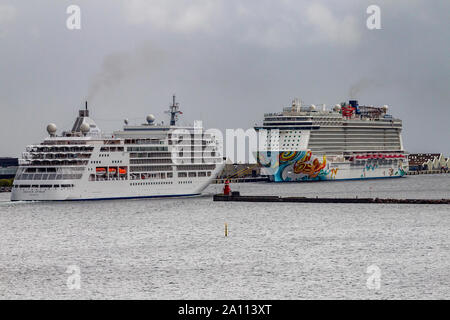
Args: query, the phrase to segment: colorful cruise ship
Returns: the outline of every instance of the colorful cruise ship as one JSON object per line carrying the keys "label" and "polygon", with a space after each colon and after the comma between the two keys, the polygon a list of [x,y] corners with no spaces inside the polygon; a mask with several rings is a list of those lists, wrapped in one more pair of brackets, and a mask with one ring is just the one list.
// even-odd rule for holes
{"label": "colorful cruise ship", "polygon": [[271,181],[280,182],[362,179],[381,178],[396,178],[405,176],[408,170],[407,154],[404,149],[401,135],[402,129],[402,120],[395,118],[388,113],[389,109],[386,105],[380,107],[359,105],[358,100],[351,100],[334,106],[332,110],[327,110],[325,105],[319,106],[311,105],[303,107],[299,99],[295,99],[290,107],[284,108],[282,112],[265,114],[263,124],[254,128],[266,138],[260,147],[257,154],[258,161],[262,167],[261,174],[269,177]]}

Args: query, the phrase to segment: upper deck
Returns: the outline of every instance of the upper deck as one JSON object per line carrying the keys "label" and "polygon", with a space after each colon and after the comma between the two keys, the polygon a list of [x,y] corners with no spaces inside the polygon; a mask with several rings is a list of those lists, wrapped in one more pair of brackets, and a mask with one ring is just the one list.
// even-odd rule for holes
{"label": "upper deck", "polygon": [[342,127],[365,128],[402,128],[402,120],[394,118],[388,112],[388,106],[377,107],[371,106],[359,106],[357,100],[351,100],[349,104],[343,103],[334,106],[333,110],[327,110],[324,105],[317,107],[315,105],[307,106],[302,106],[298,100],[294,100],[291,107],[285,107],[282,112],[270,113],[265,113],[262,126],[258,126],[254,129],[275,129],[300,130],[318,130],[322,127]]}

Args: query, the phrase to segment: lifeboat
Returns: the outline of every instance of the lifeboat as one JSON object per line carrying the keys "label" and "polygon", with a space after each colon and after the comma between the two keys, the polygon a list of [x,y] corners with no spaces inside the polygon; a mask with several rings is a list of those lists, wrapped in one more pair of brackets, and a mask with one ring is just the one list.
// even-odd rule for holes
{"label": "lifeboat", "polygon": [[117,169],[113,167],[110,167],[109,169],[109,173],[116,173],[117,171]]}
{"label": "lifeboat", "polygon": [[126,174],[127,172],[128,171],[124,168],[119,168],[119,174]]}
{"label": "lifeboat", "polygon": [[96,167],[96,172],[99,173],[106,173],[106,168],[102,167],[98,167],[97,169]]}

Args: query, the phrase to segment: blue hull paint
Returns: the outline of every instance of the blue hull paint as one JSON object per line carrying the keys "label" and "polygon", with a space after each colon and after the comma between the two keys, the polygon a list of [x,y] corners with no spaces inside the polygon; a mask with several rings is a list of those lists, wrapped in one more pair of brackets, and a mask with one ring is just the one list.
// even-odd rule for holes
{"label": "blue hull paint", "polygon": [[[18,201],[29,201],[37,202],[58,201],[95,201],[116,200],[125,200],[140,199],[161,198],[168,198],[183,197],[187,197],[198,196],[202,194],[200,193],[196,193],[198,194],[192,194],[172,195],[168,195],[148,196],[126,197],[120,197],[98,198],[76,199],[55,200],[16,200]],[[15,200],[11,200],[12,202],[17,201]]]}
{"label": "blue hull paint", "polygon": [[184,194],[182,195],[168,195],[148,196],[127,197],[123,197],[103,198],[83,199],[76,199],[58,200],[61,201],[92,201],[113,200],[121,200],[140,199],[161,198],[165,198],[186,197],[197,196],[201,194]]}

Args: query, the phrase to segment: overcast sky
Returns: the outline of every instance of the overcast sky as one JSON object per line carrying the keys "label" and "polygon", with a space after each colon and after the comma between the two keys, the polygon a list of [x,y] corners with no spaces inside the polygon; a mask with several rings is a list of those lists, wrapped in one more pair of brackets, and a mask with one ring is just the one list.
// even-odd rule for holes
{"label": "overcast sky", "polygon": [[[181,120],[188,124],[202,118],[205,127],[224,128],[249,128],[262,121],[264,112],[278,111],[297,97],[308,103],[333,105],[349,99],[352,91],[361,104],[389,105],[391,114],[404,120],[404,143],[408,152],[442,152],[450,156],[450,1],[403,0],[377,1],[222,0],[120,0],[112,1],[0,0],[0,105],[1,111],[0,156],[19,156],[27,144],[40,142],[46,135],[45,127],[50,122],[56,123],[59,129],[70,129],[78,110],[88,97],[92,116],[104,131],[109,132],[121,128],[124,117],[140,124],[150,112],[167,123],[167,116],[163,112],[169,105],[172,93],[177,93],[183,113]],[[81,8],[81,30],[69,30],[66,26],[66,8],[73,3]],[[381,30],[370,30],[366,28],[367,6],[375,4],[381,8]]]}

